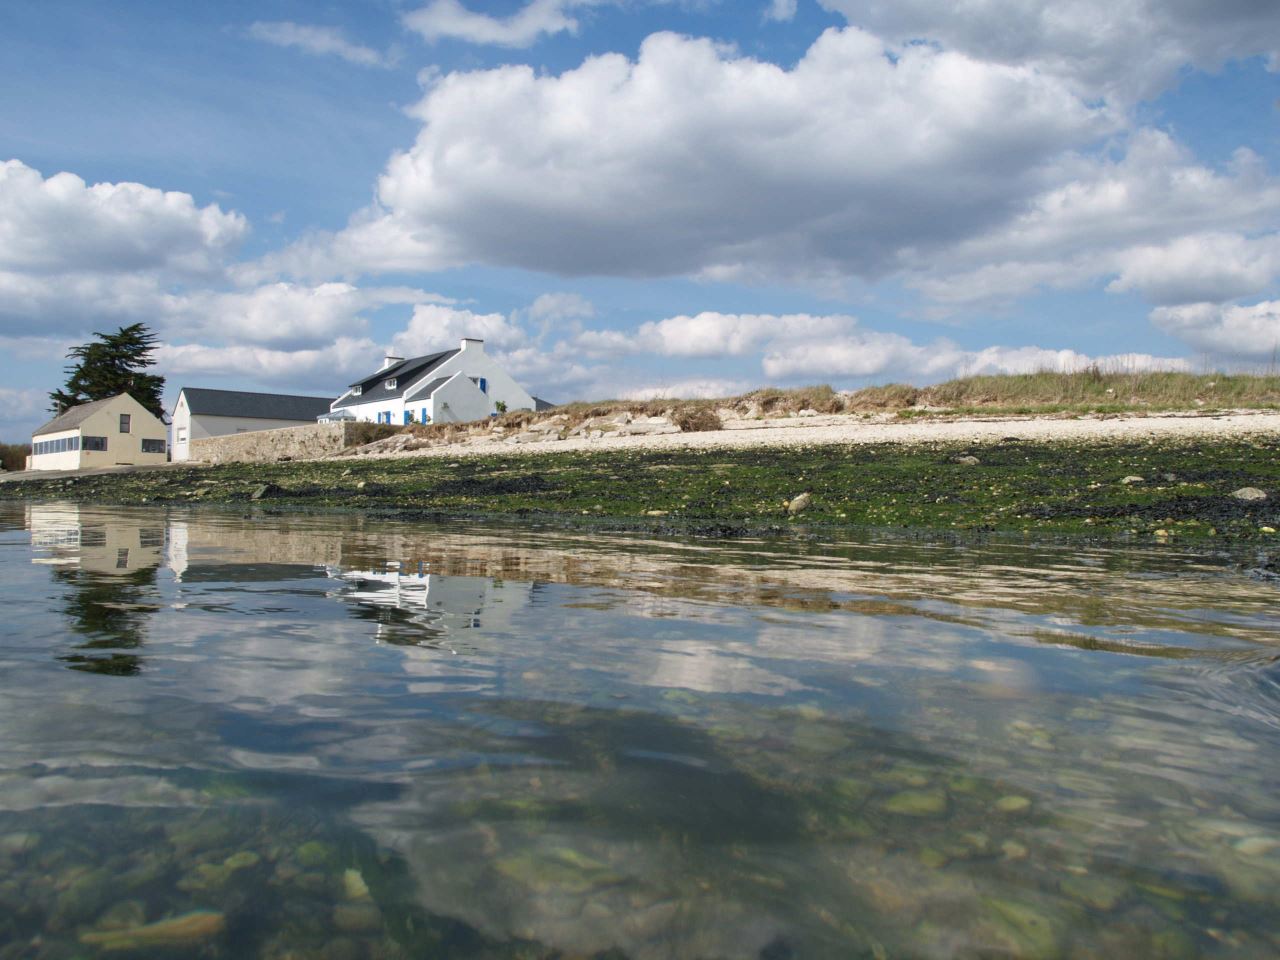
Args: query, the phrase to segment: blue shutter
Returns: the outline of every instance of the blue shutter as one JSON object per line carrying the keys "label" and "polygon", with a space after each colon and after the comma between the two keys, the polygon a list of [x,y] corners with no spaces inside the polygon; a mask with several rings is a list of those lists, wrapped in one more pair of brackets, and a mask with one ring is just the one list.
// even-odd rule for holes
{"label": "blue shutter", "polygon": [[487,394],[487,378],[481,377],[479,380],[479,388],[481,392]]}
{"label": "blue shutter", "polygon": [[413,420],[412,412],[406,409],[403,414],[404,418],[404,424],[410,424]]}

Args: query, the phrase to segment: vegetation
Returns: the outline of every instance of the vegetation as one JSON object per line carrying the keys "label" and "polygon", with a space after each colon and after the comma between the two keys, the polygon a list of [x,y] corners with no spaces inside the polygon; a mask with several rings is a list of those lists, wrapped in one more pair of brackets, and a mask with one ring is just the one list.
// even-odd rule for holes
{"label": "vegetation", "polygon": [[0,444],[0,469],[8,471],[20,471],[25,469],[26,458],[31,452],[31,444]]}
{"label": "vegetation", "polygon": [[121,328],[114,334],[96,333],[94,341],[71,348],[66,357],[76,362],[66,368],[67,378],[63,388],[50,393],[51,409],[56,415],[82,403],[106,398],[128,392],[156,417],[163,417],[162,395],[165,378],[144,371],[155,364],[153,354],[157,340],[144,324],[137,323]]}
{"label": "vegetation", "polygon": [[[174,465],[170,470],[0,483],[0,498],[66,498],[107,503],[195,504],[216,503],[329,510],[350,509],[408,517],[521,517],[566,523],[729,535],[776,531],[789,528],[858,527],[958,532],[1142,538],[1166,542],[1280,542],[1280,437],[1247,441],[1176,440],[1078,443],[1010,441],[960,446],[952,444],[812,446],[734,450],[605,451],[523,455],[338,460],[203,468]],[[1244,487],[1261,488],[1266,500],[1236,500],[1232,492]],[[811,493],[811,505],[794,515],[787,506],[803,492]]]}

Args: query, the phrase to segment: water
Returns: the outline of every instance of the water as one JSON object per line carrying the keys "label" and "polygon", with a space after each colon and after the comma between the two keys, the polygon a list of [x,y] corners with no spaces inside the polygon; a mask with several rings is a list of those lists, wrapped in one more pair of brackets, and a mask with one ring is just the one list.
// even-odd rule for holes
{"label": "water", "polygon": [[1280,945],[1280,589],[1223,565],[1175,553],[1010,544],[964,546],[879,539],[842,543],[668,541],[470,525],[425,526],[357,520],[0,504],[0,957],[536,958],[1041,957],[1274,957]]}

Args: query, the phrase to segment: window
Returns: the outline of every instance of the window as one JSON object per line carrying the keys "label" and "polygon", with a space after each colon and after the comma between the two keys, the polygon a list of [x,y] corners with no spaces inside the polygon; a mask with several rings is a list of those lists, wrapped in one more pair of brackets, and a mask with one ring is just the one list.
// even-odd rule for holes
{"label": "window", "polygon": [[161,439],[141,439],[141,449],[142,453],[165,453],[165,441]]}
{"label": "window", "polygon": [[363,390],[362,385],[357,385],[351,388],[351,396],[358,396],[362,395]]}
{"label": "window", "polygon": [[385,389],[390,390],[396,389],[397,385],[397,378],[390,378],[385,381]]}
{"label": "window", "polygon": [[487,378],[481,377],[478,380],[478,385],[481,392],[487,394]]}
{"label": "window", "polygon": [[119,414],[119,433],[129,433],[131,426],[131,416],[128,414]]}
{"label": "window", "polygon": [[101,437],[85,436],[83,439],[83,449],[87,451],[107,451],[107,437]]}
{"label": "window", "polygon": [[187,432],[187,428],[180,428],[177,430],[176,441],[179,443],[183,443],[187,442],[188,435]]}

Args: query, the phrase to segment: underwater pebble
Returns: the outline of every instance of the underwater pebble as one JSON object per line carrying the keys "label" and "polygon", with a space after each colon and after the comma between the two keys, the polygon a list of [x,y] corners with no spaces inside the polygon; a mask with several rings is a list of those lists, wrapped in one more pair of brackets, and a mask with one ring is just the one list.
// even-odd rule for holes
{"label": "underwater pebble", "polygon": [[895,794],[887,799],[882,806],[885,811],[902,816],[929,817],[945,814],[947,807],[947,796],[942,790],[907,790]]}
{"label": "underwater pebble", "polygon": [[332,917],[335,928],[345,933],[358,933],[379,930],[382,925],[382,915],[378,907],[370,902],[361,902],[357,903],[343,903],[334,907]]}
{"label": "underwater pebble", "polygon": [[1234,849],[1245,856],[1252,857],[1261,856],[1280,848],[1280,840],[1268,837],[1258,836],[1253,836],[1241,840],[1234,844]]}
{"label": "underwater pebble", "polygon": [[349,868],[343,873],[343,885],[345,898],[350,901],[361,901],[370,899],[370,891],[359,869]]}
{"label": "underwater pebble", "polygon": [[994,805],[997,810],[1004,813],[1016,813],[1026,811],[1031,805],[1030,799],[1025,797],[1014,795],[1010,795],[999,798]]}

